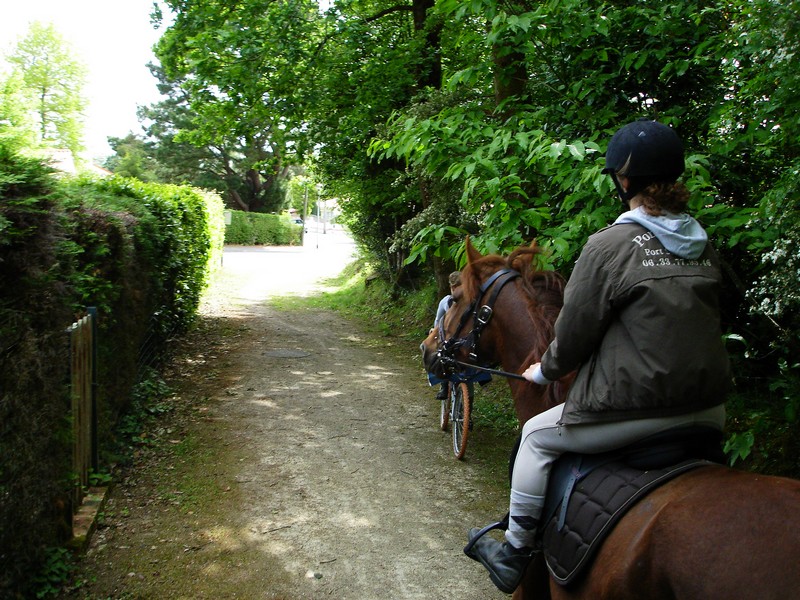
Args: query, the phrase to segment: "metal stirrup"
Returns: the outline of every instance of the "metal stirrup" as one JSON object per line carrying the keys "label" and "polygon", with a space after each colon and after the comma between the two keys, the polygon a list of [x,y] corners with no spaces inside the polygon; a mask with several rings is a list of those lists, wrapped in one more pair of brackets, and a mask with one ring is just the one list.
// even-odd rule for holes
{"label": "metal stirrup", "polygon": [[483,535],[495,529],[507,530],[509,523],[509,513],[505,513],[507,514],[499,521],[486,526],[481,529],[472,537],[464,548],[464,554],[470,555],[472,548]]}

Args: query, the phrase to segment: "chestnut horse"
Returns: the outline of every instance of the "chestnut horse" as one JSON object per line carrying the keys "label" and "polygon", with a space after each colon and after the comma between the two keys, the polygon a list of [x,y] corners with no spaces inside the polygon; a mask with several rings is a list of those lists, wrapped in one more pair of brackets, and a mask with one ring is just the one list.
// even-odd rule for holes
{"label": "chestnut horse", "polygon": [[[598,552],[584,577],[565,588],[550,580],[541,557],[532,564],[513,598],[617,600],[711,600],[800,598],[800,481],[739,471],[721,466],[706,466],[685,473],[645,496],[621,519]],[[536,271],[533,265],[539,251],[535,247],[519,249],[506,258],[494,255],[482,256],[467,242],[468,264],[462,272],[462,288],[444,319],[443,331],[447,338],[468,333],[457,331],[461,317],[476,297],[487,296],[480,287],[499,269],[514,269],[520,275],[505,285],[494,301],[491,317],[481,332],[474,351],[482,365],[493,364],[516,374],[540,358],[553,334],[553,324],[560,307],[563,289],[562,280],[555,274]],[[557,399],[543,387],[508,379],[520,425],[531,416],[552,406]],[[443,341],[435,331],[422,343],[423,360],[428,371],[437,368],[437,351]],[[456,358],[468,363],[467,350],[459,349]]]}

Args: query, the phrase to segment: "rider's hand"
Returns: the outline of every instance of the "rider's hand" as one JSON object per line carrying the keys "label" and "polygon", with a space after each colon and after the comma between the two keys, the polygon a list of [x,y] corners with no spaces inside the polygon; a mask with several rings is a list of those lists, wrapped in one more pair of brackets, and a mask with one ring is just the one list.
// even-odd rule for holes
{"label": "rider's hand", "polygon": [[538,366],[540,369],[540,363],[537,362],[526,369],[521,375],[527,380],[531,382],[535,382],[534,381],[533,375]]}
{"label": "rider's hand", "polygon": [[528,367],[522,374],[522,377],[531,382],[541,385],[546,385],[552,382],[541,373],[541,364],[542,363],[538,362]]}

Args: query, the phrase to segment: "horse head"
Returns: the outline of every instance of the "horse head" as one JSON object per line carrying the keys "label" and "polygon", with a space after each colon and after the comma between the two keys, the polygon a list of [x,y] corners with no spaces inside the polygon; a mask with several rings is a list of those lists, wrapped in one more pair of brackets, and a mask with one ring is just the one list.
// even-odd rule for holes
{"label": "horse head", "polygon": [[[483,256],[466,238],[467,264],[462,272],[462,284],[454,294],[454,300],[437,329],[432,330],[421,346],[426,370],[444,378],[460,365],[500,366],[508,372],[519,373],[542,356],[553,336],[553,325],[563,302],[564,279],[556,273],[541,268],[541,249],[535,244],[517,249],[507,257],[491,254]],[[551,394],[544,400],[541,388],[524,382],[509,380],[518,418],[522,424],[534,414],[549,407],[542,403],[553,404]]]}

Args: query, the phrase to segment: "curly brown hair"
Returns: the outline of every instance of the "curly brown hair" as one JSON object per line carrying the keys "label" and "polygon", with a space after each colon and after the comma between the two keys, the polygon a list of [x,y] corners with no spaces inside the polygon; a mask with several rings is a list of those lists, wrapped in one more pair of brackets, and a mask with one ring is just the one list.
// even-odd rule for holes
{"label": "curly brown hair", "polygon": [[685,211],[690,197],[690,192],[682,182],[657,182],[649,185],[642,190],[639,194],[642,200],[643,207],[648,214],[655,216],[661,215],[665,212],[676,213],[680,213]]}

